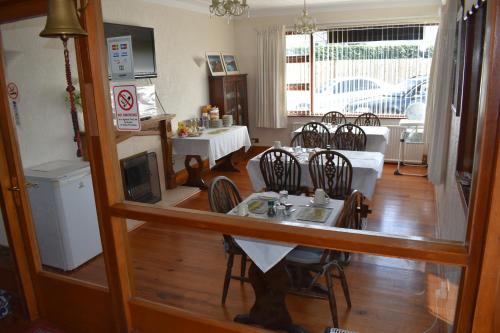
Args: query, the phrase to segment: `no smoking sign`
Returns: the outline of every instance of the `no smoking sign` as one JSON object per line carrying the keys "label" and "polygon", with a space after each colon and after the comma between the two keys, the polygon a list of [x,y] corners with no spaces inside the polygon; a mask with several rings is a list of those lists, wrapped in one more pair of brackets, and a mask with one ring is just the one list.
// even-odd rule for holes
{"label": "no smoking sign", "polygon": [[139,112],[137,102],[137,96],[136,87],[133,85],[121,85],[119,86],[114,86],[113,91],[115,110],[117,122],[117,126],[118,130],[125,131],[140,131],[141,127]]}

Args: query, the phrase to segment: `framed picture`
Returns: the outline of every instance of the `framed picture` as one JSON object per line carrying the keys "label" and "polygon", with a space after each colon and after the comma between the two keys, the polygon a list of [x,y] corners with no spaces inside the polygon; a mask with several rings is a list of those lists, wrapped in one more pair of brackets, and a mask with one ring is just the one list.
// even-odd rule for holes
{"label": "framed picture", "polygon": [[224,66],[221,53],[215,52],[207,52],[206,54],[208,66],[209,66],[210,70],[212,76],[222,76],[226,75],[226,73],[224,69]]}
{"label": "framed picture", "polygon": [[224,54],[222,54],[222,56],[224,64],[225,69],[228,75],[231,74],[239,74],[239,69],[237,65],[236,58],[234,55]]}

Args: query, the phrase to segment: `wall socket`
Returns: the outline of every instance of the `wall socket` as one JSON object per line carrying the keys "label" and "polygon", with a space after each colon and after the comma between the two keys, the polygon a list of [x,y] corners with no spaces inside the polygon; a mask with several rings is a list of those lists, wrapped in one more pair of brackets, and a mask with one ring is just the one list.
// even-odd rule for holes
{"label": "wall socket", "polygon": [[251,142],[254,143],[259,143],[259,138],[251,138]]}

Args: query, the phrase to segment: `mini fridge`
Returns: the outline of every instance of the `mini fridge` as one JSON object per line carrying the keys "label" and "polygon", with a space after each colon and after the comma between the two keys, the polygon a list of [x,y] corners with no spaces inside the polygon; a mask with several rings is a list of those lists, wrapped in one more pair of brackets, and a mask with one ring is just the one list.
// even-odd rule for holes
{"label": "mini fridge", "polygon": [[29,184],[28,190],[33,218],[42,264],[66,271],[73,270],[102,252],[90,168],[88,162],[78,161],[65,161],[59,160],[32,167],[25,170],[26,180]]}

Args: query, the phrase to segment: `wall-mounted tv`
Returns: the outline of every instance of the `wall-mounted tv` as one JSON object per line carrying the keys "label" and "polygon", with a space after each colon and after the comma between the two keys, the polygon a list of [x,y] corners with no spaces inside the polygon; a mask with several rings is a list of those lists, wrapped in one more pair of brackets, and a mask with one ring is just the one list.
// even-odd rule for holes
{"label": "wall-mounted tv", "polygon": [[154,30],[153,28],[142,27],[118,24],[110,23],[104,23],[105,37],[108,38],[112,37],[131,36],[132,40],[133,53],[135,78],[146,78],[157,77],[155,55]]}

